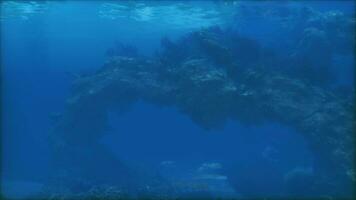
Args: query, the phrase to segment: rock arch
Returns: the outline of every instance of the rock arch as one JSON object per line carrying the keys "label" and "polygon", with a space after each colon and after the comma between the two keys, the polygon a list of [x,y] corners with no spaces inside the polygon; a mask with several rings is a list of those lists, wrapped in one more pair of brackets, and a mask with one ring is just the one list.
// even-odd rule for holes
{"label": "rock arch", "polygon": [[[220,42],[214,33],[204,32],[192,33],[189,39],[181,41],[181,46],[171,47],[175,51],[167,52],[171,56],[179,55],[174,63],[166,62],[173,60],[169,56],[167,60],[158,59],[152,60],[145,58],[112,57],[102,68],[92,75],[78,78],[74,83],[72,89],[72,94],[68,100],[66,109],[55,125],[52,136],[52,144],[54,152],[54,159],[65,168],[73,168],[73,163],[77,164],[77,172],[84,176],[93,173],[95,167],[100,161],[100,165],[124,167],[122,163],[113,160],[98,142],[108,128],[107,110],[125,110],[133,103],[139,100],[165,106],[175,106],[203,128],[219,128],[228,119],[237,120],[244,123],[257,124],[264,121],[274,121],[285,124],[294,128],[305,137],[318,160],[316,166],[317,179],[315,183],[315,188],[327,188],[331,195],[337,195],[337,188],[344,187],[352,187],[355,180],[353,167],[354,107],[351,99],[345,99],[321,87],[311,85],[304,81],[289,75],[257,67],[241,67],[232,55],[231,49]],[[93,160],[90,155],[95,152],[103,159],[99,161]],[[109,176],[114,180],[122,177]]]}
{"label": "rock arch", "polygon": [[[54,130],[56,140],[52,140],[56,150],[56,154],[60,160],[67,159],[71,156],[81,162],[91,152],[80,152],[84,149],[88,149],[92,152],[104,150],[97,141],[104,134],[107,127],[107,109],[123,109],[138,100],[146,101],[157,104],[177,107],[204,128],[215,128],[222,124],[225,120],[230,118],[249,123],[257,123],[261,120],[272,120],[284,123],[294,127],[308,140],[316,157],[320,160],[316,170],[320,177],[330,180],[354,180],[352,164],[353,152],[353,108],[351,104],[331,93],[316,87],[311,87],[301,81],[276,74],[265,74],[252,70],[244,71],[239,81],[232,81],[223,69],[217,68],[205,60],[189,60],[177,69],[167,69],[163,78],[157,68],[159,64],[152,61],[120,57],[116,57],[107,63],[106,68],[91,76],[78,79],[73,88],[73,95],[68,101],[67,108]],[[90,157],[86,166],[80,165],[82,167],[90,166]],[[100,162],[104,163],[113,159],[108,159]],[[119,166],[119,163],[110,163]]]}

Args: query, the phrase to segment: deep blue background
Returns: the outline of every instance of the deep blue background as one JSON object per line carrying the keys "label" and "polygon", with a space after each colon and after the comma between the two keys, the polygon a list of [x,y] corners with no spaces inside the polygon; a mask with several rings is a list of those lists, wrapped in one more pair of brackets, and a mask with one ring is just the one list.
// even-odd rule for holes
{"label": "deep blue background", "polygon": [[[131,21],[112,21],[97,17],[97,3],[92,3],[59,3],[45,14],[35,15],[28,20],[12,19],[1,21],[1,56],[3,91],[3,103],[2,107],[3,123],[2,137],[3,161],[3,180],[17,180],[42,181],[48,176],[50,151],[47,138],[50,133],[51,123],[49,116],[53,112],[60,112],[64,110],[65,100],[69,93],[69,87],[73,78],[70,74],[86,72],[100,68],[106,59],[105,52],[116,40],[131,44],[136,45],[143,54],[150,55],[159,46],[160,38],[166,35],[174,38],[190,30],[179,30],[168,27],[151,26],[143,23],[136,24]],[[111,116],[111,122],[113,129],[102,141],[117,154],[119,158],[137,164],[148,163],[153,165],[166,160],[171,160],[189,165],[197,166],[201,163],[211,161],[224,163],[226,166],[231,165],[261,156],[262,153],[269,145],[277,149],[281,169],[290,168],[299,165],[312,165],[312,158],[308,146],[301,136],[289,128],[278,124],[266,124],[259,127],[250,127],[241,125],[237,122],[228,122],[222,130],[206,131],[194,124],[188,117],[181,114],[174,108],[159,107],[138,102],[131,111],[120,116]],[[342,58],[337,61],[348,63],[345,67],[335,67],[335,73],[339,74],[339,81],[350,84],[353,78],[345,78],[345,74],[352,74],[352,58]],[[331,2],[314,2],[308,3],[322,10],[339,9],[351,12],[352,4]],[[252,34],[261,32],[252,26],[245,32]]]}

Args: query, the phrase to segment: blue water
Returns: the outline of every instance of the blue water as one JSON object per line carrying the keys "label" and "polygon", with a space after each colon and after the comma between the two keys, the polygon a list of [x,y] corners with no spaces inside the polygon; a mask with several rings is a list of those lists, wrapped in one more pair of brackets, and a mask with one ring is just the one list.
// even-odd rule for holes
{"label": "blue water", "polygon": [[[321,12],[337,10],[353,17],[354,1],[316,1],[312,2],[296,1],[271,2],[217,1],[170,2],[160,1],[125,2],[77,1],[50,2],[36,1],[2,1],[1,6],[1,66],[2,94],[2,152],[1,183],[3,196],[22,198],[40,194],[51,180],[53,173],[52,150],[49,138],[54,125],[50,117],[52,113],[59,113],[65,111],[65,103],[70,93],[70,86],[78,74],[92,73],[101,68],[108,58],[107,51],[117,42],[135,46],[141,54],[147,57],[154,56],[156,50],[160,48],[161,37],[166,37],[175,40],[188,33],[212,26],[233,27],[240,33],[284,53],[291,50],[275,41],[289,38],[280,29],[280,20],[257,15],[244,18],[236,14],[240,5],[273,9],[278,7],[293,9],[308,6]],[[277,122],[264,122],[259,125],[250,125],[229,119],[221,128],[210,130],[204,129],[174,107],[164,107],[140,101],[134,104],[130,110],[119,115],[109,113],[111,129],[100,141],[107,149],[128,166],[150,177],[158,175],[171,183],[184,182],[187,186],[201,176],[214,175],[213,178],[201,179],[208,185],[213,196],[218,197],[253,197],[255,193],[261,196],[276,195],[289,196],[284,187],[275,177],[282,176],[295,169],[313,170],[314,156],[305,138],[290,126]],[[328,88],[353,87],[354,59],[352,52],[333,56],[331,70],[336,77]],[[246,182],[240,191],[238,186],[234,186],[232,171],[237,171],[250,177],[257,183]],[[261,189],[259,185],[264,180],[266,187]],[[206,166],[207,171],[198,171]],[[108,173],[121,173],[113,171]]]}

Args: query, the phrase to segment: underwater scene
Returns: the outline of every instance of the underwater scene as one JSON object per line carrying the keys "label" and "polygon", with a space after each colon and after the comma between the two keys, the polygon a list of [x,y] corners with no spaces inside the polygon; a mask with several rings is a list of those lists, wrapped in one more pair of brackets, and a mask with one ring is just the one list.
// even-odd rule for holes
{"label": "underwater scene", "polygon": [[187,1],[0,1],[1,71],[1,199],[61,200],[124,199],[335,199],[345,198],[353,199],[356,176],[354,167],[355,57],[355,1],[245,1],[239,0]]}

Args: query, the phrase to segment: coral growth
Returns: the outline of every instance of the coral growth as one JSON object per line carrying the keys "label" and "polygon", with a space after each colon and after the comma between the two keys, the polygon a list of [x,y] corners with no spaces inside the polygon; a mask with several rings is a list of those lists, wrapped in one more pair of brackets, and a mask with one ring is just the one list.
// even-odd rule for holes
{"label": "coral growth", "polygon": [[[350,186],[354,181],[349,174],[352,169],[353,147],[353,104],[334,93],[291,74],[268,70],[258,65],[266,57],[260,56],[264,49],[250,39],[215,28],[194,32],[175,42],[166,39],[162,41],[163,47],[157,57],[151,58],[114,56],[109,59],[102,69],[89,76],[79,78],[73,85],[72,95],[68,100],[67,108],[55,125],[53,142],[57,159],[64,164],[69,159],[74,160],[79,159],[78,167],[80,172],[92,173],[96,169],[87,167],[99,162],[91,158],[92,152],[97,152],[97,157],[102,157],[99,165],[118,166],[122,168],[122,164],[104,152],[98,141],[105,134],[108,125],[107,118],[107,110],[123,110],[135,102],[140,100],[164,106],[174,106],[202,127],[208,129],[219,128],[229,119],[237,120],[243,123],[257,124],[263,121],[277,121],[293,127],[307,139],[317,159],[312,183],[315,187],[326,188],[330,195],[338,195],[337,188]],[[319,62],[322,56],[330,53],[321,52],[317,59],[307,57],[321,47],[324,51],[329,51],[329,39],[326,27],[338,25],[332,22],[338,17],[326,15],[328,21],[321,23],[322,31],[318,25],[305,30],[295,55],[301,63],[296,64],[294,59],[288,60],[292,66],[304,64],[320,73],[324,69],[313,67],[327,66],[329,61],[324,59],[325,64]],[[319,24],[320,19],[316,18],[313,24]],[[335,185],[328,185],[328,181],[333,181]],[[90,148],[90,152],[82,151]]]}

